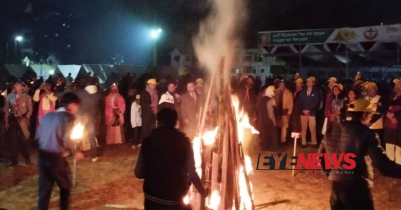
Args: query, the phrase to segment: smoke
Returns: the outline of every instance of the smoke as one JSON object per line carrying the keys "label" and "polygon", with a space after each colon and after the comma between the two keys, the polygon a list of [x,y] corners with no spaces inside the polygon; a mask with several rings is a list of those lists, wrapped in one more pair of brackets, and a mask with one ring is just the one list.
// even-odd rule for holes
{"label": "smoke", "polygon": [[241,47],[240,33],[246,20],[247,9],[245,0],[210,0],[211,10],[208,16],[204,21],[200,23],[199,33],[193,40],[193,44],[200,66],[205,69],[211,74],[218,73],[222,58],[224,58],[224,78],[228,80],[236,48]]}

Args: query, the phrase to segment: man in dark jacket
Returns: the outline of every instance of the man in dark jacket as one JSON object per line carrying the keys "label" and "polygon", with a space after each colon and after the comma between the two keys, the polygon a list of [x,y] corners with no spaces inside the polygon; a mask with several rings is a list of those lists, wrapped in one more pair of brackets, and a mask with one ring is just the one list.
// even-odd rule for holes
{"label": "man in dark jacket", "polygon": [[84,90],[79,91],[77,95],[78,95],[82,102],[82,104],[80,107],[79,113],[85,126],[87,133],[87,137],[89,140],[91,147],[91,157],[93,162],[96,162],[98,159],[96,135],[98,131],[99,125],[100,127],[101,116],[104,109],[104,101],[102,93],[98,90],[97,86],[97,82],[95,78],[89,77],[86,81],[86,86]]}
{"label": "man in dark jacket", "polygon": [[23,91],[25,84],[21,81],[17,81],[14,86],[13,92],[9,94],[7,100],[9,104],[10,111],[9,114],[8,121],[6,121],[6,128],[8,128],[9,132],[10,156],[11,162],[6,165],[9,166],[13,166],[18,164],[18,152],[21,152],[25,160],[26,164],[31,164],[28,146],[26,140],[30,137],[29,126],[30,118],[32,114],[32,98]]}
{"label": "man in dark jacket", "polygon": [[[401,165],[397,165],[388,158],[380,144],[380,140],[376,134],[369,127],[372,122],[372,108],[369,106],[370,102],[364,99],[358,99],[351,103],[347,111],[352,115],[352,121],[348,121],[342,124],[336,124],[328,129],[325,138],[322,142],[319,149],[319,153],[327,153],[329,158],[336,153],[338,158],[340,154],[351,153],[355,154],[355,168],[351,170],[346,170],[342,165],[349,165],[343,159],[340,163],[340,169],[336,171],[326,171],[329,175],[329,179],[332,180],[332,188],[330,202],[332,210],[341,210],[345,209],[352,210],[374,210],[372,195],[370,189],[373,183],[373,169],[370,164],[372,164],[381,171],[383,175],[395,178],[401,179]],[[326,161],[321,160],[323,167]],[[367,159],[368,155],[371,158]]]}
{"label": "man in dark jacket", "polygon": [[321,95],[318,89],[314,88],[315,82],[315,78],[310,76],[307,80],[307,87],[301,90],[299,98],[302,111],[301,119],[302,135],[302,145],[306,147],[306,136],[308,125],[310,130],[311,135],[311,139],[312,145],[317,145],[316,132],[316,114],[318,110],[321,100]]}
{"label": "man in dark jacket", "polygon": [[147,80],[147,85],[145,90],[141,92],[140,96],[141,116],[142,121],[141,136],[141,140],[142,140],[148,137],[153,129],[155,128],[156,124],[156,116],[158,108],[158,94],[156,88],[157,84],[156,79],[151,79]]}
{"label": "man in dark jacket", "polygon": [[206,194],[199,177],[195,170],[194,156],[190,140],[181,132],[174,128],[177,122],[177,112],[169,108],[165,108],[158,113],[157,116],[159,127],[153,130],[150,136],[144,140],[137,162],[134,172],[137,178],[144,179],[144,183],[143,188],[145,200],[145,210],[165,210],[169,209],[180,210],[186,209],[183,200],[192,181],[196,188],[202,195]]}
{"label": "man in dark jacket", "polygon": [[201,97],[196,91],[196,86],[194,82],[189,82],[187,85],[187,93],[183,94],[181,98],[180,111],[184,123],[184,127],[185,133],[188,137],[192,139],[195,135],[199,118],[199,111],[200,107]]}

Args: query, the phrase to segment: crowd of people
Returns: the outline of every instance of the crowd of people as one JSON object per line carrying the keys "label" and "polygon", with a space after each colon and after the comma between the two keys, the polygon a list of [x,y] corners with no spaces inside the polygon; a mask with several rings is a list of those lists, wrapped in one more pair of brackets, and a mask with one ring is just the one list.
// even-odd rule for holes
{"label": "crowd of people", "polygon": [[[102,89],[97,79],[89,75],[85,78],[73,79],[70,75],[64,79],[56,78],[23,81],[17,80],[10,82],[6,88],[2,88],[1,104],[2,108],[1,143],[8,145],[11,166],[17,164],[17,152],[21,152],[26,162],[31,163],[26,139],[35,139],[43,117],[48,113],[54,111],[59,107],[61,95],[66,92],[74,92],[81,98],[82,104],[77,115],[86,127],[86,136],[80,148],[85,151],[90,150],[90,155],[93,161],[97,160],[100,153],[99,148],[106,145],[130,142],[133,148],[140,147],[142,140],[149,136],[150,132],[157,127],[156,116],[158,111],[164,108],[170,108],[177,111],[179,120],[177,128],[185,132],[190,139],[194,137],[197,126],[200,108],[203,104],[204,81],[201,77],[196,80],[189,79],[183,82],[176,80],[162,80],[158,83],[155,78],[149,78],[145,80],[146,86],[142,89],[138,80],[128,73],[118,82],[113,83]],[[334,77],[329,78],[326,85],[312,76],[303,80],[297,73],[289,82],[279,78],[267,78],[264,86],[256,84],[256,80],[252,76],[241,75],[232,82],[233,91],[237,93],[241,106],[251,119],[251,123],[260,131],[260,146],[262,150],[276,151],[288,141],[292,132],[301,133],[301,146],[306,147],[310,145],[317,147],[328,129],[334,125],[351,120],[346,111],[350,103],[359,98],[364,98],[370,101],[376,112],[381,113],[374,118],[375,122],[369,127],[380,136],[382,145],[391,159],[401,164],[401,148],[400,117],[401,105],[397,102],[401,100],[401,80],[394,79],[392,93],[382,90],[383,96],[379,95],[379,88],[376,83],[369,81],[364,81],[358,72],[353,83],[342,81]],[[10,138],[9,145],[5,140]],[[179,83],[182,87],[177,91]]]}
{"label": "crowd of people", "polygon": [[[368,100],[376,113],[373,123],[370,127],[380,138],[382,146],[386,151],[391,160],[401,165],[401,135],[400,131],[401,125],[400,105],[401,97],[401,80],[397,79],[393,80],[391,85],[383,88],[382,94],[379,94],[379,85],[374,82],[363,80],[359,72],[352,83],[348,81],[341,81],[334,77],[329,78],[326,84],[317,81],[316,77],[310,76],[304,80],[297,73],[291,81],[285,81],[282,79],[276,78],[266,82],[267,84],[261,88],[260,95],[254,87],[254,78],[243,75],[238,81],[237,92],[245,110],[253,117],[254,123],[260,132],[260,144],[262,150],[275,151],[279,149],[281,144],[285,144],[290,137],[291,132],[301,133],[302,147],[306,147],[310,145],[317,147],[318,143],[322,140],[327,130],[335,125],[352,120],[347,111],[350,104],[354,101],[361,98]],[[392,91],[386,91],[392,87]]]}
{"label": "crowd of people", "polygon": [[[174,200],[174,206],[186,190],[182,180],[189,172],[191,181],[196,184],[199,191],[205,194],[194,169],[192,150],[189,142],[194,136],[198,126],[200,110],[204,104],[204,82],[202,78],[179,81],[162,79],[158,82],[153,76],[145,79],[145,87],[141,89],[140,82],[128,73],[121,79],[102,88],[96,78],[89,75],[83,79],[73,79],[70,74],[66,79],[54,78],[27,81],[17,80],[10,82],[7,87],[1,90],[0,104],[1,116],[1,143],[9,152],[9,167],[18,164],[18,153],[21,153],[27,164],[32,164],[29,151],[28,138],[37,143],[39,151],[39,209],[47,209],[53,182],[57,182],[61,190],[61,206],[67,209],[71,185],[70,180],[65,176],[69,171],[68,165],[64,164],[65,159],[60,154],[68,151],[75,154],[78,159],[84,158],[79,151],[89,151],[92,162],[96,162],[106,145],[129,143],[134,150],[143,144],[135,171],[138,178],[145,178],[145,203],[157,209],[162,205],[172,205],[171,200],[160,201],[160,197]],[[251,119],[251,123],[260,131],[259,140],[261,151],[277,151],[288,141],[292,132],[301,133],[302,147],[307,147],[307,142],[314,147],[326,136],[320,147],[332,153],[334,139],[342,139],[354,128],[365,134],[360,138],[369,138],[362,144],[372,149],[372,154],[389,167],[380,169],[391,174],[398,173],[399,169],[393,167],[401,162],[401,79],[393,79],[393,92],[380,95],[378,85],[371,81],[364,81],[358,72],[352,84],[333,77],[329,78],[326,85],[311,76],[304,81],[297,73],[289,82],[279,78],[267,78],[264,86],[259,88],[256,80],[252,76],[242,75],[232,80],[232,89],[238,96],[240,105]],[[74,118],[85,126],[85,135],[77,152],[63,137],[68,133],[69,127]],[[170,194],[166,186],[159,190],[151,186],[161,180],[175,182],[183,188],[176,194]],[[359,125],[363,117],[354,113],[358,109],[375,113],[368,124],[368,131]],[[162,160],[158,167],[173,174],[178,172],[178,176],[165,175],[162,179],[151,169],[156,160]],[[176,153],[172,148],[181,148],[184,153]],[[160,147],[160,139],[166,139],[165,146]],[[340,144],[353,143],[349,140]],[[361,109],[359,103],[366,103]],[[337,189],[334,193],[345,192]],[[182,89],[177,92],[179,83]],[[178,163],[172,167],[170,162]],[[332,185],[337,188],[343,185]],[[354,126],[355,120],[359,123]]]}
{"label": "crowd of people", "polygon": [[1,122],[1,133],[0,144],[8,151],[9,161],[6,166],[13,166],[18,164],[18,153],[21,152],[26,164],[31,164],[29,149],[30,143],[36,144],[37,136],[43,117],[47,114],[55,111],[61,106],[61,96],[66,93],[71,92],[76,94],[82,102],[76,115],[78,119],[85,127],[85,136],[80,144],[80,150],[89,152],[92,161],[96,162],[102,151],[108,145],[115,144],[130,143],[134,149],[140,147],[142,140],[149,136],[152,130],[156,128],[157,123],[156,116],[159,109],[170,108],[177,111],[180,115],[180,123],[178,127],[186,132],[188,136],[194,135],[196,128],[196,121],[195,117],[198,113],[201,104],[204,79],[199,78],[195,81],[189,80],[185,84],[185,93],[180,96],[176,91],[178,83],[172,80],[163,80],[158,83],[155,78],[146,79],[146,86],[142,88],[138,81],[131,74],[126,74],[118,81],[112,83],[106,87],[100,85],[98,79],[89,75],[87,77],[74,80],[70,75],[64,79],[51,77],[44,81],[43,79],[13,80],[0,90]]}

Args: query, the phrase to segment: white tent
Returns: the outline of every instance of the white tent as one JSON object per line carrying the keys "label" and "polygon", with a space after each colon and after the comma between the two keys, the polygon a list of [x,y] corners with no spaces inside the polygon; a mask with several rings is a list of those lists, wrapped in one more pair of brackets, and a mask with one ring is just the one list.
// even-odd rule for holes
{"label": "white tent", "polygon": [[37,75],[37,77],[43,77],[45,80],[48,79],[49,76],[55,74],[57,70],[57,65],[30,65],[30,66]]}
{"label": "white tent", "polygon": [[69,73],[71,73],[71,77],[74,78],[76,78],[81,67],[81,65],[59,65],[56,67],[58,67],[60,71],[63,75],[65,77],[67,77]]}

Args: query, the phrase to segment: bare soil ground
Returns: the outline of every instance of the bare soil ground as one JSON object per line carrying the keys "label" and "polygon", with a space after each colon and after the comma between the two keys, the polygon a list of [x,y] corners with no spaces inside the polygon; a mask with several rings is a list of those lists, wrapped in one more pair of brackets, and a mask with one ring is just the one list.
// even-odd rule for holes
{"label": "bare soil ground", "polygon": [[[135,209],[143,209],[142,181],[135,178],[133,170],[139,150],[133,150],[127,145],[114,145],[107,147],[98,162],[92,163],[89,158],[79,161],[77,167],[77,185],[73,188],[71,204],[71,210],[94,210],[105,209],[106,204],[129,204]],[[325,175],[314,175],[309,171],[298,171],[295,177],[291,177],[291,171],[255,171],[251,178],[253,184],[256,209],[283,210],[316,210],[329,209],[330,182]],[[21,163],[13,168],[6,168],[4,164],[0,164],[0,209],[15,210],[33,210],[37,208],[37,198],[38,192],[37,183],[38,177],[36,165],[26,166]],[[396,210],[401,208],[401,181],[380,176],[376,172],[373,193],[376,209]],[[55,185],[51,201],[51,209],[58,209],[58,189]],[[258,153],[257,149],[253,149],[251,155],[254,168],[256,167]],[[292,153],[292,147],[289,143],[282,151]],[[315,148],[306,148],[298,152],[316,152]]]}

